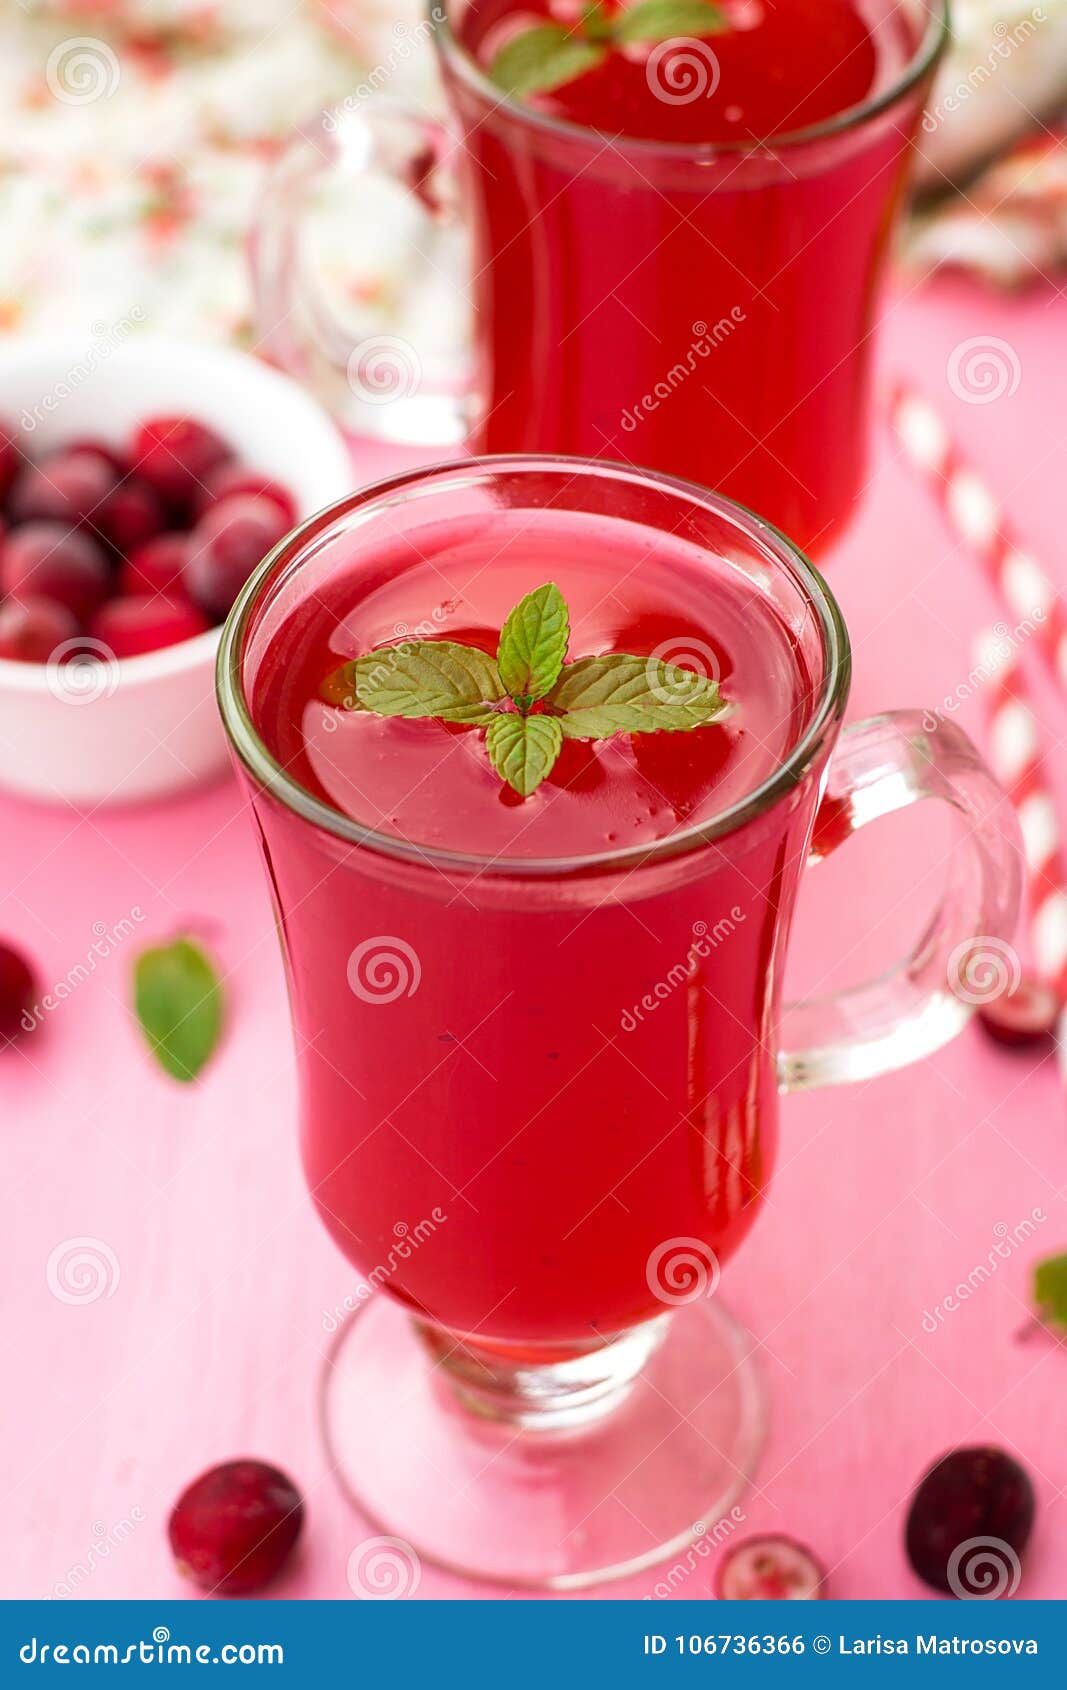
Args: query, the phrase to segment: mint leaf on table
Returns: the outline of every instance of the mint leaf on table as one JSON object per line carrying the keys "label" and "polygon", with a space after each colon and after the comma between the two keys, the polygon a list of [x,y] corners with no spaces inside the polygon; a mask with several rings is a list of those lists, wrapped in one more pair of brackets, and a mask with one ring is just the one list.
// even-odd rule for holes
{"label": "mint leaf on table", "polygon": [[542,714],[524,715],[517,712],[496,714],[486,729],[486,748],[493,767],[510,786],[523,797],[529,796],[549,774],[559,754],[563,740],[563,731],[560,719]]}
{"label": "mint leaf on table", "polygon": [[1067,1334],[1067,1254],[1061,1254],[1043,1260],[1035,1266],[1033,1280],[1033,1299],[1037,1315],[1044,1325],[1056,1332]]}
{"label": "mint leaf on table", "polygon": [[658,659],[624,654],[611,654],[583,659],[567,666],[546,701],[551,708],[562,712],[563,733],[569,738],[606,738],[618,733],[642,733],[658,731],[686,731],[722,719],[728,708],[722,699],[717,682]]}
{"label": "mint leaf on table", "polygon": [[547,583],[523,597],[504,621],[496,662],[482,650],[446,640],[415,642],[377,649],[341,665],[320,686],[320,695],[329,703],[389,717],[433,718],[485,728],[487,756],[496,772],[524,799],[533,793],[555,765],[564,739],[604,739],[620,734],[687,731],[724,719],[730,712],[716,681],[651,656],[609,654],[565,662],[571,624],[566,602],[555,583]]}
{"label": "mint leaf on table", "polygon": [[215,1050],[221,1032],[223,1013],[223,990],[218,974],[203,950],[190,939],[179,939],[167,945],[146,949],[135,960],[133,970],[135,1012],[149,1048],[169,1076],[184,1083],[194,1080]]}
{"label": "mint leaf on table", "polygon": [[607,48],[559,24],[545,22],[511,38],[495,55],[489,67],[490,78],[508,94],[520,96],[551,91],[577,78],[603,61]]}
{"label": "mint leaf on table", "polygon": [[713,4],[711,0],[639,0],[636,4],[628,8],[616,17],[612,38],[618,44],[658,43],[675,38],[698,38],[722,32],[729,28],[729,21],[721,6]]}
{"label": "mint leaf on table", "polygon": [[500,677],[509,696],[535,701],[543,697],[557,681],[565,658],[569,639],[569,612],[559,588],[553,583],[548,583],[525,597],[508,615],[501,633],[497,662]]}

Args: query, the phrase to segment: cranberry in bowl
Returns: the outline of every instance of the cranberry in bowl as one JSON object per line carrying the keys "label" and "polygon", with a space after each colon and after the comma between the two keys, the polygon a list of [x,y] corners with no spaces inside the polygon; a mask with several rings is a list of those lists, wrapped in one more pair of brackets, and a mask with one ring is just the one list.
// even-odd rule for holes
{"label": "cranberry in bowl", "polygon": [[12,339],[0,349],[0,787],[31,798],[84,805],[144,800],[174,792],[222,772],[228,762],[212,689],[215,652],[230,597],[290,527],[353,489],[354,477],[347,448],[332,421],[295,382],[252,357],[224,347],[166,342],[146,336],[96,354],[88,343]]}

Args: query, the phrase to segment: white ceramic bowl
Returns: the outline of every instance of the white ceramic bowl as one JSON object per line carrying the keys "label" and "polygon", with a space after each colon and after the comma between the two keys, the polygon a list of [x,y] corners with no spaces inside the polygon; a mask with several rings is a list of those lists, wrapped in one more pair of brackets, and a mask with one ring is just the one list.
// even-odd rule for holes
{"label": "white ceramic bowl", "polygon": [[[126,441],[135,425],[151,415],[184,413],[218,430],[246,464],[288,487],[302,519],[352,490],[355,478],[346,444],[326,414],[294,381],[248,355],[225,348],[144,338],[92,354],[84,346],[32,340],[0,342],[0,418],[20,423],[20,445],[34,458],[72,438],[91,436],[116,445]],[[214,696],[214,661],[220,633],[217,629],[158,652],[86,666],[41,665],[0,660],[0,787],[39,799],[80,804],[139,801],[176,791],[222,771],[227,756]]]}

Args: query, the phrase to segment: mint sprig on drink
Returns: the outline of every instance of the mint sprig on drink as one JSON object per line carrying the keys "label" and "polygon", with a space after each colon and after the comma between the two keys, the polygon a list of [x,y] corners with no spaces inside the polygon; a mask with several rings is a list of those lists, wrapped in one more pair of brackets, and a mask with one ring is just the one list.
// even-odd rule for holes
{"label": "mint sprig on drink", "polygon": [[497,772],[522,798],[531,795],[552,770],[565,739],[606,739],[623,734],[688,731],[723,719],[729,710],[716,681],[652,656],[612,653],[565,662],[570,636],[569,609],[557,585],[548,582],[520,600],[504,621],[495,660],[481,649],[445,640],[407,642],[374,650],[344,664],[325,678],[319,691],[325,702],[386,717],[429,718],[484,727],[488,758]]}
{"label": "mint sprig on drink", "polygon": [[496,53],[489,67],[489,77],[509,95],[520,96],[550,92],[574,80],[604,62],[610,52],[638,43],[655,44],[678,38],[702,38],[728,30],[729,21],[721,6],[710,0],[637,0],[636,4],[610,14],[602,4],[589,4],[575,25],[568,26],[550,21],[537,24],[513,37]]}

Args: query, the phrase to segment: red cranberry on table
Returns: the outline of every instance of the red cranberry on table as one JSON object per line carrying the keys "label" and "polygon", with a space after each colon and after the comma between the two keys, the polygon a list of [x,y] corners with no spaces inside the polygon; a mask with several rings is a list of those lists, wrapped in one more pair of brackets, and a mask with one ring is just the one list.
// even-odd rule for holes
{"label": "red cranberry on table", "polygon": [[78,634],[79,625],[75,617],[64,605],[42,597],[27,596],[21,600],[9,599],[0,604],[0,658],[29,663],[48,663],[57,648],[73,639]]}
{"label": "red cranberry on table", "polygon": [[214,431],[190,418],[178,416],[164,416],[145,421],[136,432],[132,455],[135,469],[165,503],[178,509],[191,508],[202,495],[209,474],[231,456],[229,447]]}
{"label": "red cranberry on table", "polygon": [[821,1599],[825,1596],[826,1574],[821,1565],[806,1547],[785,1536],[768,1535],[746,1539],[726,1552],[720,1564],[716,1579],[716,1595],[721,1600]]}
{"label": "red cranberry on table", "polygon": [[89,631],[91,637],[102,642],[116,658],[131,657],[173,645],[207,631],[212,624],[188,601],[177,601],[158,594],[117,597],[102,605],[90,622]]}
{"label": "red cranberry on table", "polygon": [[33,969],[20,951],[0,940],[0,1047],[9,1042],[25,1029],[24,1018],[32,1009],[37,997],[36,979]]}
{"label": "red cranberry on table", "polygon": [[56,521],[72,526],[95,525],[97,514],[109,494],[116,487],[116,473],[100,459],[81,452],[60,451],[48,455],[38,463],[25,466],[17,478],[8,499],[8,512],[13,523],[22,524],[39,521]]}
{"label": "red cranberry on table", "polygon": [[297,518],[295,501],[288,490],[275,481],[236,461],[226,462],[207,478],[205,494],[199,508],[204,512],[223,499],[236,495],[254,495],[269,499],[277,505],[289,528],[295,525]]}
{"label": "red cranberry on table", "polygon": [[1034,1493],[1027,1473],[1010,1455],[992,1446],[953,1449],[927,1472],[914,1494],[906,1523],[905,1544],[909,1563],[920,1578],[932,1588],[961,1598],[1011,1595],[1019,1581],[1020,1561],[1031,1532],[1035,1507]]}
{"label": "red cranberry on table", "polygon": [[271,549],[289,531],[286,519],[272,500],[252,495],[237,495],[221,501],[207,512],[195,529],[191,538],[191,555],[185,571],[185,585],[190,598],[216,621],[226,616],[250,574]]}
{"label": "red cranberry on table", "polygon": [[303,1525],[304,1502],[290,1479],[277,1468],[258,1460],[244,1459],[222,1464],[206,1471],[182,1493],[171,1514],[168,1530],[170,1545],[180,1571],[203,1590],[238,1596],[254,1593],[275,1577],[289,1558]]}
{"label": "red cranberry on table", "polygon": [[108,561],[102,547],[88,534],[57,522],[30,522],[5,536],[0,557],[0,590],[4,595],[19,598],[30,596],[47,598],[66,608],[80,621],[85,621],[108,594],[111,580]]}
{"label": "red cranberry on table", "polygon": [[1031,974],[1024,974],[1015,989],[982,1006],[978,1012],[979,1023],[988,1036],[998,1043],[1012,1047],[1023,1046],[1048,1039],[1055,1030],[1062,1006],[1058,994],[1051,985]]}

